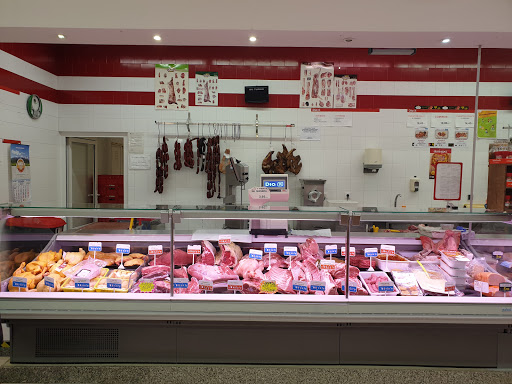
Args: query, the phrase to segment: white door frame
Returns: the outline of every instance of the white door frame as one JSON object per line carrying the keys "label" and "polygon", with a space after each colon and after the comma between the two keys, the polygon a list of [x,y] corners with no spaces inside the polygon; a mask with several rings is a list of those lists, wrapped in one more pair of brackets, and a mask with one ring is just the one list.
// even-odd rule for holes
{"label": "white door frame", "polygon": [[92,145],[94,146],[94,166],[93,189],[93,208],[97,208],[98,206],[97,177],[97,141],[94,139],[87,139],[75,137],[67,137],[66,140],[66,206],[69,207],[72,201],[72,154],[71,147],[72,143],[82,143]]}

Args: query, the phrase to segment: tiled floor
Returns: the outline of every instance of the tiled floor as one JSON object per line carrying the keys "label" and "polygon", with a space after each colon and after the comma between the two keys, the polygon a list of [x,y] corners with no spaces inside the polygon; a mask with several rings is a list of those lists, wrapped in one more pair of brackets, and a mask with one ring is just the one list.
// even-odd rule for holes
{"label": "tiled floor", "polygon": [[373,384],[377,383],[396,384],[407,384],[458,383],[469,384],[512,383],[512,370],[404,367],[358,366],[296,366],[284,365],[280,366],[222,365],[145,365],[122,364],[53,365],[43,364],[38,365],[10,364],[7,358],[0,358],[0,383],[101,383],[146,383],[216,383],[223,384],[231,382],[239,384],[248,383],[326,383],[342,383]]}

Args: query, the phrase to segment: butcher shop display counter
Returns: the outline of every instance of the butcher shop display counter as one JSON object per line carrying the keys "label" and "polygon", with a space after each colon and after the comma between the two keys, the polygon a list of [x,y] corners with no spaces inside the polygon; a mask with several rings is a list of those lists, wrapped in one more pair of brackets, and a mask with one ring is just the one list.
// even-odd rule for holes
{"label": "butcher shop display counter", "polygon": [[[389,229],[394,232],[353,232],[361,224],[382,221],[378,214],[353,212],[330,208],[293,207],[253,210],[243,207],[176,207],[170,209],[124,210],[90,210],[23,208],[5,208],[2,216],[57,216],[94,221],[55,234],[43,248],[28,250],[8,236],[13,235],[6,227],[2,232],[2,268],[8,276],[3,277],[0,299],[0,315],[12,328],[14,362],[96,361],[236,362],[365,363],[413,364],[415,360],[405,352],[412,336],[426,348],[415,358],[431,361],[435,365],[460,365],[505,366],[511,362],[501,351],[511,347],[512,301],[510,290],[512,242],[506,231],[496,229],[511,218],[504,214],[388,213],[387,221],[407,229]],[[138,229],[126,230],[94,225],[97,218],[153,218],[151,230]],[[225,338],[244,339],[253,347],[260,334],[265,334],[280,345],[296,346],[269,352],[267,346],[256,347],[249,353],[245,347],[222,342]],[[360,337],[374,337],[388,342],[394,353],[385,356],[356,344]],[[83,352],[55,350],[52,337],[57,338],[60,346],[73,338],[73,331],[84,335]],[[465,342],[469,333],[478,346],[499,351],[489,356],[472,357],[463,351],[472,349]],[[296,230],[298,221],[325,222],[325,227],[310,231]],[[249,229],[224,229],[228,220],[249,221]],[[155,350],[155,343],[138,343],[138,352],[132,348],[133,339],[162,341]],[[298,349],[315,348],[323,352],[313,357],[299,353]],[[452,340],[451,347],[441,351],[434,346],[442,340]],[[345,232],[330,232],[332,221]],[[193,345],[205,345],[219,353],[208,353],[208,347],[197,349]],[[97,339],[109,341],[108,347]]]}

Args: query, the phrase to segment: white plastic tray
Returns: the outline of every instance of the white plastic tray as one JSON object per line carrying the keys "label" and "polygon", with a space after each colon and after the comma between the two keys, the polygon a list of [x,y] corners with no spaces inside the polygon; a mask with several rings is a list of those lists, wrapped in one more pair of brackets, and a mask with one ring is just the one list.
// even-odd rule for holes
{"label": "white plastic tray", "polygon": [[392,282],[392,281],[386,273],[377,271],[378,272],[361,272],[360,271],[359,276],[363,284],[363,285],[370,295],[375,296],[394,296],[399,295],[400,291],[393,282],[394,291],[392,292],[371,292],[371,291],[366,283],[365,279],[370,277],[371,275],[376,274],[380,276],[385,276],[388,280]]}

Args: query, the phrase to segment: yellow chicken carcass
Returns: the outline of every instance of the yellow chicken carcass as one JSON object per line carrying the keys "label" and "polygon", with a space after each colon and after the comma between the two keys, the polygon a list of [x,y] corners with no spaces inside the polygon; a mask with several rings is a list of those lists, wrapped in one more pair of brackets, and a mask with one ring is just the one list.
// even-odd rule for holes
{"label": "yellow chicken carcass", "polygon": [[65,273],[68,269],[72,267],[72,266],[67,264],[62,258],[61,260],[51,266],[49,270],[49,273],[54,273],[59,275],[64,278],[66,277]]}
{"label": "yellow chicken carcass", "polygon": [[[54,283],[55,287],[50,289],[53,292],[60,292],[61,290],[61,286],[65,279],[65,278],[61,276],[57,273],[51,273],[46,276],[51,277],[54,279]],[[49,287],[45,285],[44,279],[37,284],[37,289],[36,287],[37,292],[49,292],[50,288]]]}
{"label": "yellow chicken carcass", "polygon": [[86,254],[84,250],[80,247],[79,252],[66,252],[65,257],[65,262],[69,265],[73,266],[81,262],[84,258]]}
{"label": "yellow chicken carcass", "polygon": [[42,253],[38,256],[37,260],[43,262],[45,262],[47,266],[56,262],[62,258],[62,249],[58,252],[51,251]]}
{"label": "yellow chicken carcass", "polygon": [[40,273],[44,273],[47,269],[47,264],[46,262],[38,261],[33,261],[28,264],[27,264],[25,268],[26,272],[32,273],[32,274],[36,275]]}
{"label": "yellow chicken carcass", "polygon": [[135,258],[127,261],[123,263],[125,267],[139,266],[144,264],[144,260],[143,259],[139,259]]}
{"label": "yellow chicken carcass", "polygon": [[17,270],[13,272],[13,277],[23,277],[27,279],[27,288],[23,288],[13,287],[13,283],[12,279],[9,281],[8,290],[12,292],[19,292],[17,291],[26,292],[35,289],[37,284],[43,279],[43,272],[37,275],[31,274],[33,273],[26,272],[22,269],[26,266],[24,261]]}

